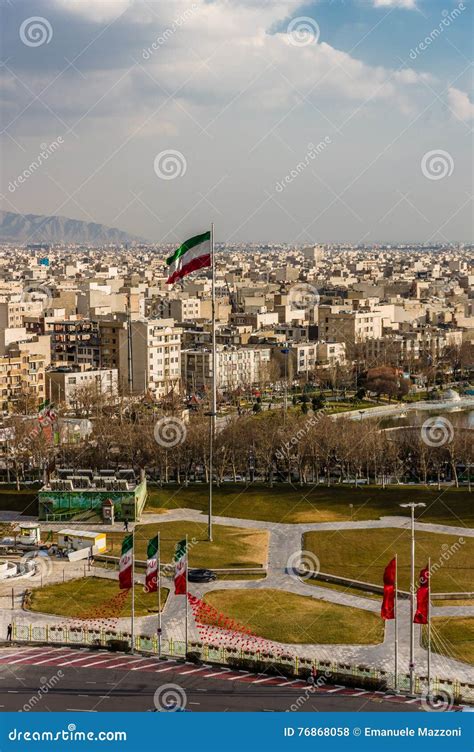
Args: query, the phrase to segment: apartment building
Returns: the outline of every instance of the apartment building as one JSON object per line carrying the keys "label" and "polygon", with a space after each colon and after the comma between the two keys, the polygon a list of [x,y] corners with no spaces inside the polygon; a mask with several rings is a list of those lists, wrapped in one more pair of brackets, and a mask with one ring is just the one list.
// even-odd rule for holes
{"label": "apartment building", "polygon": [[330,306],[319,306],[319,339],[326,342],[341,342],[345,343],[348,357],[353,357],[355,345],[371,339],[376,339],[382,337],[382,314],[374,310],[365,309],[351,310],[335,310]]}
{"label": "apartment building", "polygon": [[118,394],[118,369],[82,370],[78,368],[64,367],[46,371],[46,393],[49,400],[55,404],[65,403],[70,408],[83,392],[90,388],[93,394],[113,397]]}
{"label": "apartment building", "polygon": [[155,397],[160,398],[165,396],[171,391],[179,391],[181,379],[181,339],[182,329],[175,326],[174,319],[161,319],[135,320],[130,323],[131,343],[131,390],[135,393],[143,393],[150,391]]}
{"label": "apartment building", "polygon": [[85,320],[72,320],[54,321],[51,327],[51,357],[53,365],[70,365],[87,366],[91,368],[98,368],[100,361],[100,352],[99,329],[97,322]]}
{"label": "apartment building", "polygon": [[[239,387],[247,387],[259,384],[269,378],[269,367],[271,359],[271,347],[249,347],[237,348],[218,345],[216,349],[217,371],[217,388],[221,391],[232,391]],[[202,348],[185,350],[182,353],[182,377],[187,393],[198,391],[203,391],[211,386],[213,362],[211,350]]]}
{"label": "apartment building", "polygon": [[0,356],[0,407],[2,411],[6,412],[12,409],[23,395],[32,395],[39,405],[45,398],[45,356],[25,351]]}

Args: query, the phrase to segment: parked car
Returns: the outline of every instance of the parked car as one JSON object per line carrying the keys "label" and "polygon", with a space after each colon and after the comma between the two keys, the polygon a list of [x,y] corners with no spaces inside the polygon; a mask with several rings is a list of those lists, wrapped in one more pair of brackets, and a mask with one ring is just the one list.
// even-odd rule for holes
{"label": "parked car", "polygon": [[190,582],[201,583],[205,583],[213,581],[217,579],[216,573],[208,569],[190,569],[188,572],[188,579]]}

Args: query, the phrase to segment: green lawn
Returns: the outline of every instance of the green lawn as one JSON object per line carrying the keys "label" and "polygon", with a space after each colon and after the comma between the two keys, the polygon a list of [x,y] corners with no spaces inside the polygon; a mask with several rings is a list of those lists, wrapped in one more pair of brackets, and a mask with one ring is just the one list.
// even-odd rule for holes
{"label": "green lawn", "polygon": [[[116,617],[126,617],[131,615],[131,592],[127,595],[125,601],[121,601],[121,594],[125,592],[119,590],[118,581],[109,580],[93,577],[87,577],[32,590],[29,610],[74,618],[82,618],[92,620],[100,618],[109,619]],[[157,612],[157,593],[145,593],[142,586],[135,584],[135,615],[144,616]],[[162,611],[169,592],[168,588],[161,588],[161,595]]]}
{"label": "green lawn", "polygon": [[[431,626],[431,642],[433,651],[459,660],[474,665],[474,617],[462,617],[453,616],[449,617],[436,617],[432,619]],[[426,647],[427,641],[426,628],[424,628],[423,643]]]}
{"label": "green lawn", "polygon": [[271,589],[234,589],[230,590],[215,590],[206,594],[204,600],[213,606],[220,612],[247,626],[255,635],[279,642],[297,644],[301,643],[338,644],[374,644],[383,641],[383,623],[379,616],[364,610],[346,607],[283,591]]}
{"label": "green lawn", "polygon": [[[214,513],[220,516],[290,523],[351,520],[351,509],[349,505],[353,504],[352,515],[355,520],[377,519],[382,516],[391,515],[409,516],[408,510],[400,508],[398,504],[410,501],[427,503],[426,509],[421,509],[417,516],[421,521],[434,522],[441,524],[474,526],[474,508],[473,497],[466,488],[451,488],[440,491],[433,487],[396,486],[385,489],[375,486],[358,488],[337,486],[329,487],[293,487],[286,484],[277,484],[272,488],[262,484],[226,484],[214,490]],[[207,508],[207,486],[200,484],[186,487],[173,486],[160,489],[150,487],[146,510],[155,512],[164,509],[191,508],[205,512]]]}
{"label": "green lawn", "polygon": [[[378,529],[325,531],[321,532],[307,532],[303,537],[303,549],[310,551],[318,557],[321,571],[356,579],[375,584],[382,584],[383,572],[386,565],[393,556],[398,552],[399,586],[402,590],[409,590],[410,564],[410,531],[393,528]],[[463,544],[459,544],[459,538],[455,536],[416,531],[416,573],[427,564],[430,555],[433,574],[431,584],[433,592],[468,592],[472,590],[474,553],[474,539],[466,537]],[[445,561],[440,557],[447,554],[454,551]],[[441,565],[435,570],[432,566],[436,564]]]}
{"label": "green lawn", "polygon": [[[163,563],[170,563],[173,559],[176,543],[188,534],[189,554],[189,564],[194,567],[224,568],[257,567],[266,565],[269,534],[265,531],[218,525],[213,525],[213,542],[207,541],[207,524],[187,521],[139,524],[136,529],[136,559],[145,559],[147,543],[159,531],[161,535],[161,558]],[[108,552],[118,555],[120,543],[124,533],[107,533],[107,540],[114,543],[113,552],[110,547]]]}

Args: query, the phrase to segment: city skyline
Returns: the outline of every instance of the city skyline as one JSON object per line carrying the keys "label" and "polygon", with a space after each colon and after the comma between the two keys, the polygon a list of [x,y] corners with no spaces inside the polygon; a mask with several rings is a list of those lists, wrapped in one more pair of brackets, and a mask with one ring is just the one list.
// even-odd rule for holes
{"label": "city skyline", "polygon": [[175,243],[215,221],[219,242],[269,241],[294,243],[471,242],[471,210],[472,106],[469,77],[471,3],[466,1],[445,8],[439,0],[360,0],[304,3],[293,0],[261,6],[253,2],[124,2],[100,3],[28,0],[2,9],[4,32],[1,74],[3,113],[1,149],[4,164],[1,209],[13,212],[63,216],[116,227],[154,242]]}

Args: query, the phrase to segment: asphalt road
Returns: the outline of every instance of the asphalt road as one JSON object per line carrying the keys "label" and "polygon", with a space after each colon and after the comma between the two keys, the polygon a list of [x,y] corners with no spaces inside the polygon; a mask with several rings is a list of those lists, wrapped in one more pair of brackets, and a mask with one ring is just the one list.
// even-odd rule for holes
{"label": "asphalt road", "polygon": [[[386,699],[382,696],[339,696],[329,691],[312,692],[310,688],[265,687],[218,679],[203,680],[196,677],[183,675],[182,671],[166,671],[166,679],[149,672],[118,670],[84,669],[64,666],[61,670],[62,676],[58,677],[58,668],[51,666],[13,665],[3,664],[0,668],[0,711],[82,711],[89,712],[112,711],[155,711],[154,693],[164,685],[172,684],[178,686],[185,697],[187,710],[196,712],[215,711],[284,711],[291,709],[302,711],[392,711],[416,712],[420,710],[420,705]],[[40,690],[40,685],[49,686],[47,690]]]}

